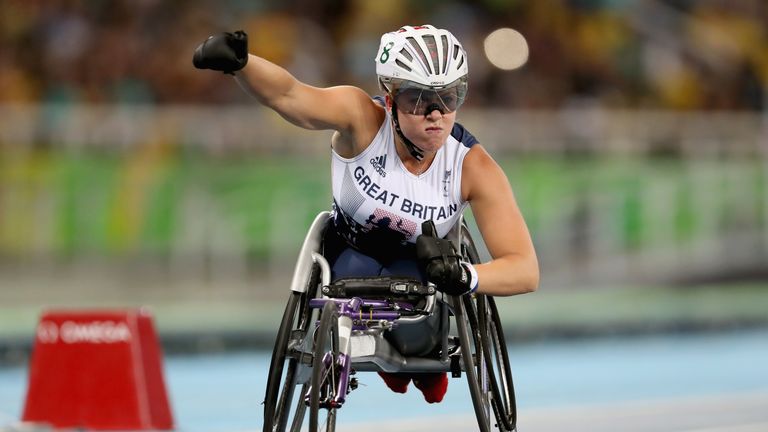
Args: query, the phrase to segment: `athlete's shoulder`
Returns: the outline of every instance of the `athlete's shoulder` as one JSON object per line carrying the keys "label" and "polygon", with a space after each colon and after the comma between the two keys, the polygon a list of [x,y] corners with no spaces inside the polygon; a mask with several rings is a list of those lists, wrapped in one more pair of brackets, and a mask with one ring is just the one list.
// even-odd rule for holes
{"label": "athlete's shoulder", "polygon": [[453,128],[451,132],[451,136],[464,146],[470,148],[479,142],[464,126],[457,122],[455,122]]}

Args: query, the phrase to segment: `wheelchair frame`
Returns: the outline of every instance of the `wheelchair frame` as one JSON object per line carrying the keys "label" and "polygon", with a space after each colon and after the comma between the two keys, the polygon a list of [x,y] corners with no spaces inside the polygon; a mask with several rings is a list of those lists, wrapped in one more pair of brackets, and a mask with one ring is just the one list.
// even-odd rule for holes
{"label": "wheelchair frame", "polygon": [[[264,432],[301,431],[309,407],[309,432],[335,430],[337,410],[345,403],[347,394],[357,387],[357,380],[353,376],[357,371],[409,372],[451,372],[454,378],[465,372],[480,431],[515,431],[517,418],[514,388],[504,336],[493,296],[478,295],[455,297],[436,292],[433,285],[417,286],[401,278],[391,278],[390,295],[374,298],[351,294],[342,298],[328,297],[332,290],[330,266],[321,253],[324,233],[330,221],[330,212],[319,213],[311,226],[300,251],[291,284],[291,291],[276,339],[271,361],[264,403]],[[441,329],[440,356],[430,357],[403,356],[384,337],[384,331],[396,326],[416,324],[432,313],[440,313]],[[460,253],[472,263],[479,263],[479,255],[463,219],[446,237],[461,247]],[[399,292],[424,299],[418,307],[395,295]],[[449,314],[453,316],[457,336],[450,336]],[[435,308],[442,301],[447,307]]]}

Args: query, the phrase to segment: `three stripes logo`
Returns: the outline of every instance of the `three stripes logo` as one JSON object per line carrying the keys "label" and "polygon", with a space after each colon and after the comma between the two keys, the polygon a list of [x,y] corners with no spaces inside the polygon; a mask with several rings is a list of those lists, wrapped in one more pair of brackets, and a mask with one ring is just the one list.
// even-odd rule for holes
{"label": "three stripes logo", "polygon": [[386,177],[386,173],[385,169],[387,156],[386,154],[371,158],[370,161],[371,164],[374,168],[382,177]]}

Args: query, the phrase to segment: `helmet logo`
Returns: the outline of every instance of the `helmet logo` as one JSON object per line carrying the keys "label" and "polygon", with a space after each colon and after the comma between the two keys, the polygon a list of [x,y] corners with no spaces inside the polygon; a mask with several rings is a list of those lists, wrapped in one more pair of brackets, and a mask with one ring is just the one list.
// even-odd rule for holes
{"label": "helmet logo", "polygon": [[389,42],[383,49],[379,59],[380,63],[384,64],[385,63],[389,60],[390,55],[390,51],[394,45],[394,42]]}

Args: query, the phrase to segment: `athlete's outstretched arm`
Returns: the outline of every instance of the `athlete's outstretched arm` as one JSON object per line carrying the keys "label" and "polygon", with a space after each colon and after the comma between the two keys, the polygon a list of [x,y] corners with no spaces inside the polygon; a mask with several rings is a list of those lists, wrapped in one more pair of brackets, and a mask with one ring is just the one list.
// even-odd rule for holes
{"label": "athlete's outstretched arm", "polygon": [[478,292],[491,295],[513,295],[535,291],[539,283],[539,267],[533,244],[526,224],[514,197],[512,189],[504,172],[481,145],[475,144],[465,158],[463,171],[462,192],[465,198],[469,200],[473,213],[485,243],[492,257],[491,262],[475,265],[478,276]]}
{"label": "athlete's outstretched arm", "polygon": [[235,75],[237,81],[245,90],[263,104],[271,108],[293,124],[308,129],[332,129],[349,136],[354,142],[359,129],[378,128],[381,115],[376,113],[380,110],[365,92],[358,88],[350,86],[323,88],[314,87],[301,82],[283,68],[262,58],[248,53],[248,40],[245,32],[240,31],[233,33],[222,33],[211,36],[196,49],[193,61],[196,67],[204,69],[212,69]]}
{"label": "athlete's outstretched arm", "polygon": [[370,96],[357,87],[343,86],[327,88],[320,88],[308,85],[298,80],[285,69],[260,57],[250,54],[246,66],[235,74],[236,80],[244,90],[256,98],[260,103],[271,108],[293,124],[308,129],[331,129],[341,131],[348,131],[354,127],[356,116],[371,110],[372,102]]}

